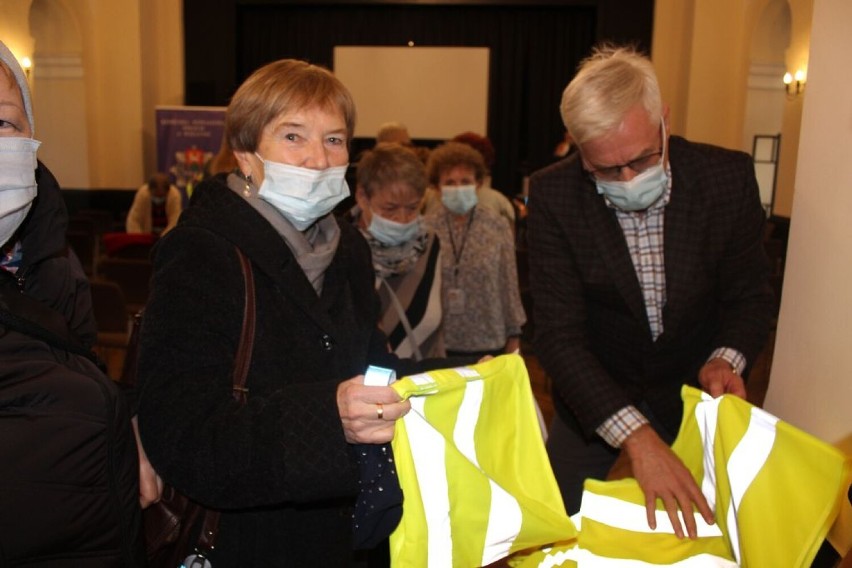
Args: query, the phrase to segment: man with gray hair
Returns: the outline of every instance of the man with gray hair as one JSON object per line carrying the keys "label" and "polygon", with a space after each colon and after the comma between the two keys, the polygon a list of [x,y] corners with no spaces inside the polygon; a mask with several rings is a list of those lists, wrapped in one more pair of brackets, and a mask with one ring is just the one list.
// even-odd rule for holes
{"label": "man with gray hair", "polygon": [[767,263],[762,246],[764,218],[751,158],[747,154],[692,142],[670,134],[669,109],[662,102],[657,78],[650,60],[630,47],[602,46],[586,59],[564,92],[560,111],[571,141],[579,151],[531,176],[528,225],[530,274],[536,332],[535,352],[552,381],[555,415],[547,447],[569,514],[578,511],[585,478],[635,477],[646,496],[648,524],[653,529],[656,499],[661,499],[678,536],[684,535],[678,509],[689,536],[696,537],[694,505],[707,523],[713,523],[713,511],[691,475],[669,447],[679,429],[682,415],[681,386],[688,383],[716,396],[727,393],[746,397],[744,376],[766,342],[773,310]]}

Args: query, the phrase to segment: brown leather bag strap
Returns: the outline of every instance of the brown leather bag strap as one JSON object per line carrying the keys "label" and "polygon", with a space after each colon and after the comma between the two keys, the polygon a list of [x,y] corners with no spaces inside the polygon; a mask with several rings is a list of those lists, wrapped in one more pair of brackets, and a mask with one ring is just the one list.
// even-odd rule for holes
{"label": "brown leather bag strap", "polygon": [[240,340],[236,356],[233,375],[233,397],[243,405],[246,401],[248,390],[245,385],[251,361],[255,334],[255,325],[256,307],[254,279],[250,261],[239,248],[235,247],[241,266],[244,278],[245,296],[243,323]]}
{"label": "brown leather bag strap", "polygon": [[[240,263],[244,278],[245,288],[245,298],[243,324],[235,361],[233,377],[233,396],[241,404],[246,404],[248,391],[245,385],[251,361],[254,343],[256,306],[254,279],[250,261],[239,248],[235,247]],[[197,551],[210,550],[214,548],[217,535],[220,511],[206,510],[202,527],[199,537]]]}

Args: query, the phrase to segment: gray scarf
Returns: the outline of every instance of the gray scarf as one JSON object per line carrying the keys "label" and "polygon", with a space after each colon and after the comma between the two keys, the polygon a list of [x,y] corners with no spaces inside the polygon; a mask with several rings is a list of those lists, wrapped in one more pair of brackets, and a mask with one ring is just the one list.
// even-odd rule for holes
{"label": "gray scarf", "polygon": [[285,241],[317,294],[321,295],[325,272],[334,257],[340,238],[340,230],[334,215],[330,213],[316,222],[303,232],[295,228],[273,205],[258,197],[258,188],[252,183],[233,173],[227,176],[228,187],[242,197],[266,219]]}

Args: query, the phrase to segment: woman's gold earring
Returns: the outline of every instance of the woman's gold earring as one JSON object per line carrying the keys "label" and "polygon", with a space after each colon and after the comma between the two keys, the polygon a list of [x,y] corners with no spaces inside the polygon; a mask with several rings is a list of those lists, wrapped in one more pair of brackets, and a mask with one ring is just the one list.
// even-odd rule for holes
{"label": "woman's gold earring", "polygon": [[243,193],[245,197],[250,197],[251,195],[251,186],[250,188],[251,180],[251,176],[250,174],[246,176],[245,181],[245,187]]}

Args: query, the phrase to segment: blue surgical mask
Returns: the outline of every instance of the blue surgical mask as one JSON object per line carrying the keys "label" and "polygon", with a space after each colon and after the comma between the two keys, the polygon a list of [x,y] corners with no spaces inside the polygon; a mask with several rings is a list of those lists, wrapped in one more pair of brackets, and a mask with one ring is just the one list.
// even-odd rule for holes
{"label": "blue surgical mask", "polygon": [[661,163],[650,168],[628,181],[611,181],[595,180],[598,193],[604,195],[617,208],[626,211],[638,211],[647,209],[661,197],[668,185],[668,177],[664,167]]}
{"label": "blue surgical mask", "polygon": [[478,197],[475,185],[465,185],[461,186],[441,186],[441,199],[444,206],[452,212],[458,215],[465,214],[478,204]]}
{"label": "blue surgical mask", "polygon": [[624,211],[639,211],[647,209],[659,199],[668,187],[668,175],[664,164],[667,142],[663,124],[663,151],[658,164],[649,168],[628,181],[609,181],[594,179],[598,193],[604,195],[616,207]]}
{"label": "blue surgical mask", "polygon": [[419,216],[409,223],[399,223],[380,216],[373,211],[368,230],[378,241],[388,246],[397,246],[413,239],[420,233],[420,220]]}
{"label": "blue surgical mask", "polygon": [[35,171],[37,167],[37,152],[40,142],[30,138],[14,137],[0,137],[0,246],[5,245],[12,237],[23,222],[27,215],[37,194],[37,185],[35,177]]}
{"label": "blue surgical mask", "polygon": [[331,167],[323,170],[317,170],[264,160],[258,155],[264,164],[264,179],[258,191],[258,196],[271,204],[300,231],[304,231],[319,219],[330,213],[334,207],[349,195],[349,189],[344,177],[348,166]]}

